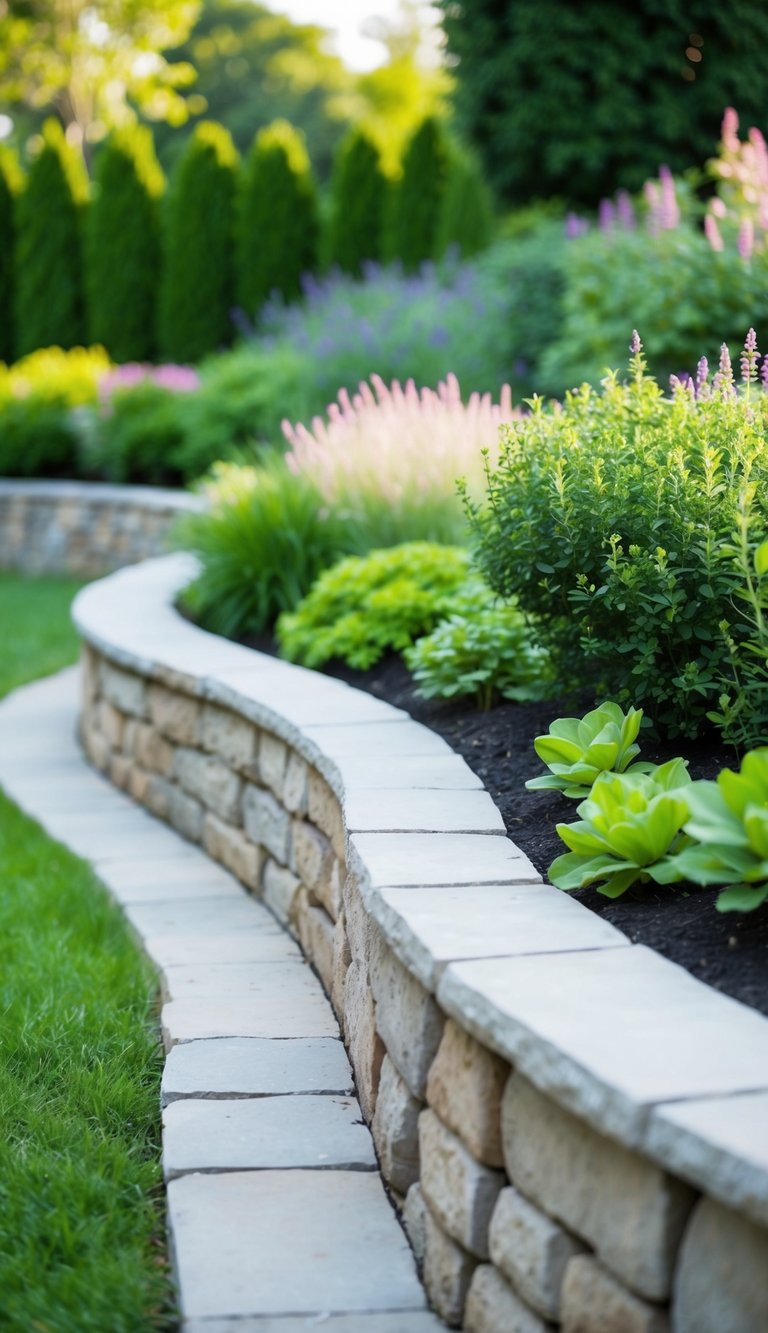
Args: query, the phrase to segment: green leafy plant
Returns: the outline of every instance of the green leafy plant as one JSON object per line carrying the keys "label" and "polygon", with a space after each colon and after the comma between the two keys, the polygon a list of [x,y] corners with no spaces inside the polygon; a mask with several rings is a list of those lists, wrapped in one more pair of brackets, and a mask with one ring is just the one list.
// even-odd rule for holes
{"label": "green leafy plant", "polygon": [[344,560],[323,574],[294,612],[280,616],[276,629],[282,655],[314,668],[336,657],[354,668],[364,670],[375,664],[388,650],[403,651],[420,635],[429,631],[452,610],[452,602],[467,577],[470,556],[463,549],[422,542],[412,542]]}
{"label": "green leafy plant", "polygon": [[201,563],[200,573],[185,593],[185,605],[208,629],[233,638],[270,631],[278,614],[296,606],[320,573],[353,547],[348,524],[324,507],[316,488],[305,479],[292,476],[279,456],[254,467],[218,464],[204,489],[210,501],[209,511],[188,517],[178,527],[178,541],[186,549],[195,552]]}
{"label": "green leafy plant", "polygon": [[439,623],[431,633],[420,638],[404,652],[404,659],[416,682],[420,694],[428,698],[475,697],[479,709],[488,710],[499,697],[520,701],[541,697],[547,683],[546,657],[534,643],[524,618],[514,605],[498,603],[482,580],[471,580],[458,595],[453,614]]}
{"label": "green leafy plant", "polygon": [[316,193],[303,137],[299,131],[285,121],[277,121],[259,131],[244,166],[242,187],[240,193],[237,225],[239,300],[248,317],[255,317],[273,291],[288,300],[295,300],[301,293],[301,276],[315,267],[317,261],[318,225]]}
{"label": "green leafy plant", "polygon": [[557,824],[557,832],[570,850],[556,859],[548,872],[553,884],[567,891],[573,891],[599,881],[598,892],[612,898],[618,897],[636,882],[672,883],[683,878],[673,855],[686,840],[681,831],[690,814],[687,796],[691,783],[685,760],[676,758],[646,773],[602,773],[594,782],[589,797],[578,806],[579,821],[573,824]]}
{"label": "green leafy plant", "polygon": [[716,906],[719,911],[752,911],[768,899],[768,748],[762,747],[745,755],[738,773],[726,768],[719,775],[716,781],[697,781],[685,792],[690,814],[683,830],[693,842],[675,855],[674,864],[679,877],[700,885],[728,885],[718,896]]}
{"label": "green leafy plant", "polygon": [[548,734],[536,737],[533,748],[551,772],[529,780],[525,784],[529,790],[557,789],[572,798],[581,799],[586,796],[598,776],[604,772],[648,772],[654,766],[643,762],[631,763],[641,748],[636,742],[644,711],[630,708],[626,714],[616,703],[606,702],[581,718],[560,718],[552,723]]}
{"label": "green leafy plant", "polygon": [[78,416],[84,405],[93,403],[97,396],[99,380],[109,371],[110,363],[103,349],[71,349],[49,348],[34,353],[18,361],[9,369],[0,362],[0,474],[15,476],[72,476],[77,474],[80,431]]}

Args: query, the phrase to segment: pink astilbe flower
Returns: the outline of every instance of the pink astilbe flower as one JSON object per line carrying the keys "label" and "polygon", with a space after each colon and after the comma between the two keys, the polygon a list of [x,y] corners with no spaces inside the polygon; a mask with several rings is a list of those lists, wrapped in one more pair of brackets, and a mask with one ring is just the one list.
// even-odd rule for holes
{"label": "pink astilbe flower", "polygon": [[754,250],[754,227],[751,218],[746,217],[741,220],[739,228],[737,244],[740,257],[746,261],[751,258]]}
{"label": "pink astilbe flower", "polygon": [[709,243],[712,250],[716,252],[722,252],[724,248],[724,242],[714,215],[709,212],[705,215],[704,225],[705,235]]}
{"label": "pink astilbe flower", "polygon": [[396,505],[406,497],[454,495],[456,478],[466,477],[471,494],[482,494],[484,475],[482,450],[489,450],[492,460],[496,455],[498,427],[519,413],[512,406],[510,386],[503,386],[498,405],[486,394],[473,393],[464,404],[456,376],[450,375],[435,390],[424,388],[418,391],[413,380],[388,386],[375,374],[351,396],[343,389],[327,412],[327,418],[315,417],[310,426],[283,421],[283,432],[290,447],[285,460],[292,472],[310,477],[329,503],[363,493],[380,497],[385,503]]}
{"label": "pink astilbe flower", "polygon": [[123,364],[102,377],[99,386],[99,396],[103,403],[108,402],[116,391],[133,388],[137,385],[148,381],[173,392],[187,393],[196,390],[200,384],[200,377],[196,370],[189,366],[170,363],[156,366],[143,363],[134,362]]}
{"label": "pink astilbe flower", "polygon": [[659,170],[660,192],[659,223],[662,230],[674,230],[680,223],[681,215],[676,193],[674,178],[668,166],[662,165]]}

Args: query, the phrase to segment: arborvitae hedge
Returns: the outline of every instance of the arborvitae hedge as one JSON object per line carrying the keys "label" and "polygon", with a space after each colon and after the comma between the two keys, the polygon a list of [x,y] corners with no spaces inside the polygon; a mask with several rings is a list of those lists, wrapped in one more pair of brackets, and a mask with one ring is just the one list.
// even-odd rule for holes
{"label": "arborvitae hedge", "polygon": [[253,319],[272,292],[277,291],[288,301],[301,295],[301,276],[316,267],[318,250],[318,221],[316,192],[302,134],[284,121],[276,121],[258,133],[245,164],[238,220],[238,253],[239,303],[248,317]]}
{"label": "arborvitae hedge", "polygon": [[390,183],[383,171],[380,153],[376,144],[365,131],[356,128],[342,142],[335,161],[331,189],[331,210],[328,240],[328,261],[347,272],[360,276],[364,260],[382,260],[384,252],[384,227]]}
{"label": "arborvitae hedge", "polygon": [[16,356],[22,356],[38,348],[56,345],[68,348],[84,343],[86,334],[82,280],[81,223],[88,190],[87,178],[81,157],[65,140],[61,126],[55,120],[47,120],[43,128],[43,147],[30,168],[26,187],[19,196],[17,208],[15,296]]}
{"label": "arborvitae hedge", "polygon": [[133,126],[112,133],[97,154],[94,172],[94,196],[89,211],[85,240],[86,287],[89,340],[104,346],[116,362],[153,359],[156,348],[156,299],[160,276],[159,200],[165,181],[156,158],[151,133],[146,127]]}
{"label": "arborvitae hedge", "polygon": [[235,208],[238,158],[230,133],[217,123],[201,122],[196,128],[172,176],[165,213],[163,274],[159,300],[159,342],[161,354],[176,361],[194,361],[230,341],[232,331],[231,311],[235,300],[234,247]]}
{"label": "arborvitae hedge", "polygon": [[459,146],[452,143],[450,153],[450,166],[448,180],[442,200],[437,227],[436,256],[440,257],[450,248],[456,248],[462,257],[469,257],[484,249],[492,238],[494,220],[492,197],[478,159]]}
{"label": "arborvitae hedge", "polygon": [[409,142],[403,160],[403,175],[395,193],[392,209],[389,251],[392,257],[400,259],[406,271],[413,271],[424,261],[434,256],[437,246],[439,221],[450,170],[450,151],[444,129],[436,118],[430,117],[423,121]]}
{"label": "arborvitae hedge", "polygon": [[0,148],[0,360],[11,361],[14,354],[14,324],[13,301],[14,279],[15,214],[16,197],[21,186],[21,174],[15,156],[6,148]]}

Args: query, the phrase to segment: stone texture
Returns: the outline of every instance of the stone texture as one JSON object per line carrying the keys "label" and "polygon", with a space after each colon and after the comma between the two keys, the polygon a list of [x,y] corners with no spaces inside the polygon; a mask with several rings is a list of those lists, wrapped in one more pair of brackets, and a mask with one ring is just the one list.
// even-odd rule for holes
{"label": "stone texture", "polygon": [[186,792],[195,797],[209,810],[231,824],[239,823],[241,781],[227,764],[214,757],[186,747],[179,747],[176,753],[172,774]]}
{"label": "stone texture", "polygon": [[99,686],[102,696],[122,713],[140,717],[146,717],[147,701],[147,689],[142,678],[132,673],[126,672],[101,658],[99,665]]}
{"label": "stone texture", "polygon": [[768,1091],[730,1097],[678,1103],[654,1108],[645,1142],[648,1150],[669,1169],[740,1212],[744,1212],[759,1225],[768,1227]]}
{"label": "stone texture", "polygon": [[523,1303],[496,1269],[491,1264],[483,1264],[475,1269],[468,1290],[464,1314],[464,1333],[546,1333],[551,1326],[547,1324]]}
{"label": "stone texture", "polygon": [[408,887],[465,885],[471,887],[484,883],[540,883],[541,877],[524,854],[509,839],[478,833],[389,833],[374,832],[350,834],[350,842],[367,871],[371,887]]}
{"label": "stone texture", "polygon": [[125,726],[125,715],[105,699],[101,699],[96,707],[96,727],[113,748],[120,748],[122,744]]}
{"label": "stone texture", "polygon": [[294,751],[290,751],[283,786],[282,801],[287,811],[300,816],[306,814],[308,806],[308,766],[305,760]]}
{"label": "stone texture", "polygon": [[347,938],[343,912],[336,922],[334,930],[333,949],[333,972],[330,990],[330,996],[334,1011],[341,1020],[344,1010],[344,990],[347,971],[351,961],[351,955]]}
{"label": "stone texture", "polygon": [[94,726],[86,723],[82,726],[81,731],[83,746],[86,754],[91,763],[102,772],[108,768],[111,753],[111,749],[108,741]]}
{"label": "stone texture", "polygon": [[644,1141],[648,1105],[756,1090],[755,1069],[768,1069],[768,1024],[765,1017],[719,993],[645,946],[521,957],[512,968],[502,960],[451,964],[444,974],[437,992],[444,1007],[472,1032],[484,1031],[486,1042],[505,1055],[543,1091],[551,1090],[578,1114],[634,1148]]}
{"label": "stone texture", "polygon": [[[242,891],[233,898],[223,896],[218,890],[209,897],[194,901],[140,902],[126,904],[126,916],[144,938],[167,936],[177,938],[195,935],[205,940],[212,940],[219,934],[234,932],[249,933],[267,938],[279,936],[280,932],[266,913]],[[150,873],[155,874],[158,867],[154,864]],[[210,869],[215,872],[217,868],[212,863]]]}
{"label": "stone texture", "polygon": [[226,1171],[248,1169],[322,1169],[375,1170],[376,1163],[370,1133],[360,1118],[359,1108],[354,1097],[294,1095],[230,1100],[185,1100],[173,1102],[163,1113],[163,1164],[166,1180],[191,1171]]}
{"label": "stone texture", "polygon": [[311,1316],[286,1316],[204,1320],[185,1320],[183,1333],[309,1333],[314,1327],[321,1333],[444,1333],[444,1325],[432,1312],[407,1311],[407,1329],[403,1314],[365,1313],[330,1315],[323,1311]]}
{"label": "stone texture", "polygon": [[584,1250],[584,1246],[511,1186],[501,1190],[490,1224],[489,1245],[491,1260],[528,1304],[544,1317],[555,1321],[559,1319],[561,1291],[566,1266],[570,1259]]}
{"label": "stone texture", "polygon": [[444,1126],[432,1110],[426,1109],[419,1115],[419,1141],[421,1164],[421,1185],[430,1208],[450,1236],[479,1259],[489,1258],[488,1237],[489,1223],[504,1180],[503,1174],[483,1166],[474,1159],[460,1139]]}
{"label": "stone texture", "polygon": [[206,851],[211,857],[225,866],[243,883],[255,890],[259,888],[261,872],[264,856],[260,848],[248,839],[241,829],[236,828],[220,819],[215,814],[207,813],[204,820],[202,841]]}
{"label": "stone texture", "polygon": [[134,733],[134,753],[138,763],[150,771],[166,777],[171,771],[175,755],[175,748],[161,733],[157,728],[147,723],[139,723]]}
{"label": "stone texture", "polygon": [[[666,1312],[645,1302],[629,1292],[594,1259],[586,1255],[571,1258],[566,1269],[562,1297],[562,1333],[669,1333],[669,1322]],[[718,1325],[719,1333],[725,1333],[725,1325]],[[741,1333],[748,1333],[745,1325]],[[703,1326],[697,1326],[698,1333]]]}
{"label": "stone texture", "polygon": [[209,996],[171,1001],[163,1007],[162,1016],[163,1037],[167,1048],[178,1042],[227,1037],[268,1037],[274,1039],[300,1037],[333,1037],[338,1035],[338,1028],[329,1006],[323,998],[307,994],[290,1001],[290,1009],[286,1009],[284,1001],[253,993],[244,995],[233,993],[219,999]]}
{"label": "stone texture", "polygon": [[376,1021],[378,1030],[388,1052],[414,1096],[424,1101],[428,1072],[441,1038],[443,1027],[443,1017],[434,1000],[400,963],[386,944],[379,940],[371,952],[369,968],[370,984],[376,1006]]}
{"label": "stone texture", "polygon": [[647,1160],[603,1136],[538,1092],[518,1073],[511,1074],[502,1102],[502,1131],[507,1174],[528,1197],[578,1235],[591,1243],[607,1266],[639,1294],[655,1301],[668,1298],[679,1243],[693,1200],[693,1191]]}
{"label": "stone texture", "polygon": [[246,785],[242,802],[243,822],[250,838],[264,848],[276,861],[285,866],[289,861],[291,824],[290,817],[272,794],[251,785]]}
{"label": "stone texture", "polygon": [[415,1256],[420,1265],[423,1261],[426,1245],[426,1217],[427,1207],[420,1184],[417,1182],[410,1186],[405,1199],[402,1215],[402,1222]]}
{"label": "stone texture", "polygon": [[299,879],[291,871],[268,858],[265,864],[262,880],[263,900],[280,922],[287,924],[295,917],[295,900],[300,887]]}
{"label": "stone texture", "polygon": [[418,1119],[422,1104],[413,1097],[389,1057],[385,1056],[382,1065],[376,1107],[371,1127],[382,1173],[390,1187],[404,1195],[419,1178],[419,1156]]}
{"label": "stone texture", "polygon": [[342,891],[344,914],[349,945],[352,958],[367,967],[370,954],[372,938],[379,933],[375,924],[371,920],[362,897],[356,877],[349,871],[345,878]]}
{"label": "stone texture", "polygon": [[345,817],[349,832],[375,831],[424,832],[479,832],[504,834],[504,823],[501,814],[486,790],[447,791],[409,788],[404,780],[398,788],[377,790],[355,789],[348,794],[345,804]]}
{"label": "stone texture", "polygon": [[165,685],[154,684],[149,687],[149,704],[152,721],[162,734],[180,744],[194,746],[198,743],[199,735],[201,708],[199,702],[184,694],[168,689]]}
{"label": "stone texture", "polygon": [[344,992],[344,1028],[345,1038],[355,1073],[357,1089],[364,1117],[369,1124],[373,1118],[384,1051],[384,1046],[376,1029],[373,998],[370,990],[364,965],[353,958],[346,976]]}
{"label": "stone texture", "polygon": [[447,1020],[437,1053],[429,1071],[426,1093],[428,1102],[444,1123],[461,1137],[475,1158],[487,1165],[497,1167],[503,1166],[500,1111],[501,1099],[509,1072],[509,1064],[482,1046],[466,1033],[452,1020]]}
{"label": "stone texture", "polygon": [[190,1176],[171,1182],[168,1191],[169,1220],[180,1283],[182,1315],[188,1318],[282,1314],[317,1315],[322,1312],[423,1311],[425,1302],[408,1244],[391,1210],[377,1174],[366,1172],[332,1171],[259,1171]]}
{"label": "stone texture", "polygon": [[300,941],[305,954],[317,970],[326,992],[330,994],[333,982],[334,964],[334,924],[322,908],[311,905],[307,900],[306,890],[301,890],[298,899],[297,921]]}
{"label": "stone texture", "polygon": [[395,718],[382,722],[368,722],[308,724],[303,729],[306,735],[315,741],[324,754],[332,759],[365,756],[375,762],[380,758],[408,756],[446,756],[452,753],[447,741],[428,728],[408,718]]}
{"label": "stone texture", "polygon": [[131,771],[131,761],[127,756],[119,754],[112,754],[110,760],[108,772],[110,781],[119,789],[125,790],[129,787]]}
{"label": "stone texture", "polygon": [[710,1199],[702,1199],[696,1207],[685,1235],[675,1282],[673,1312],[675,1333],[753,1333],[768,1328],[768,1232]]}
{"label": "stone texture", "polygon": [[308,813],[310,821],[329,839],[338,858],[344,859],[346,850],[346,839],[344,823],[338,799],[324,778],[316,770],[310,770],[308,778]]}
{"label": "stone texture", "polygon": [[147,798],[152,776],[148,771],[134,764],[131,768],[128,779],[127,791],[133,799],[142,804],[147,804]]}
{"label": "stone texture", "polygon": [[200,721],[200,740],[204,749],[218,756],[236,769],[248,768],[255,762],[257,733],[253,725],[230,710],[223,709],[211,703],[205,703],[202,709]]}
{"label": "stone texture", "polygon": [[360,753],[336,758],[335,762],[346,789],[355,791],[409,788],[466,791],[483,787],[481,780],[458,754],[447,753],[430,756],[399,755],[389,756]]}
{"label": "stone texture", "polygon": [[228,1039],[194,1041],[174,1046],[168,1054],[162,1078],[162,1104],[167,1105],[182,1098],[212,1098],[263,1097],[306,1093],[349,1095],[353,1090],[353,1074],[340,1040],[329,1038],[278,1040],[267,1038],[232,1038]]}
{"label": "stone texture", "polygon": [[449,1326],[456,1327],[461,1325],[465,1299],[472,1275],[477,1265],[477,1260],[455,1243],[444,1231],[427,1205],[424,1211],[424,1226],[425,1244],[423,1264],[423,1279],[431,1304]]}
{"label": "stone texture", "polygon": [[259,752],[259,771],[261,780],[264,785],[270,788],[274,795],[282,802],[288,755],[287,747],[283,741],[267,732],[263,732],[260,737]]}
{"label": "stone texture", "polygon": [[203,805],[196,799],[170,784],[167,793],[167,815],[170,822],[177,831],[193,842],[199,842],[202,836],[205,813]]}
{"label": "stone texture", "polygon": [[299,820],[293,820],[292,854],[292,868],[307,888],[313,891],[314,897],[325,906],[325,900],[329,895],[322,890],[329,879],[333,858],[333,851],[327,838],[311,825]]}

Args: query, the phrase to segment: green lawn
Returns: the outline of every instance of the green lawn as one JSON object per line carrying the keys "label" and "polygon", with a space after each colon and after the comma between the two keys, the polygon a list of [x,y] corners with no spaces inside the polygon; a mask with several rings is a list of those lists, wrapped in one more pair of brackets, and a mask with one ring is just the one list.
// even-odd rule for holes
{"label": "green lawn", "polygon": [[[0,794],[0,1262],[0,1327],[19,1333],[134,1333],[175,1327],[164,1246],[164,1216],[159,1159],[159,1085],[162,1057],[157,1038],[155,978],[140,956],[119,914],[84,863],[44,836],[36,825]],[[5,630],[0,655],[0,691],[64,665],[76,655],[76,643],[67,622],[67,608],[76,584],[54,580],[23,580],[0,576],[0,622]]]}

